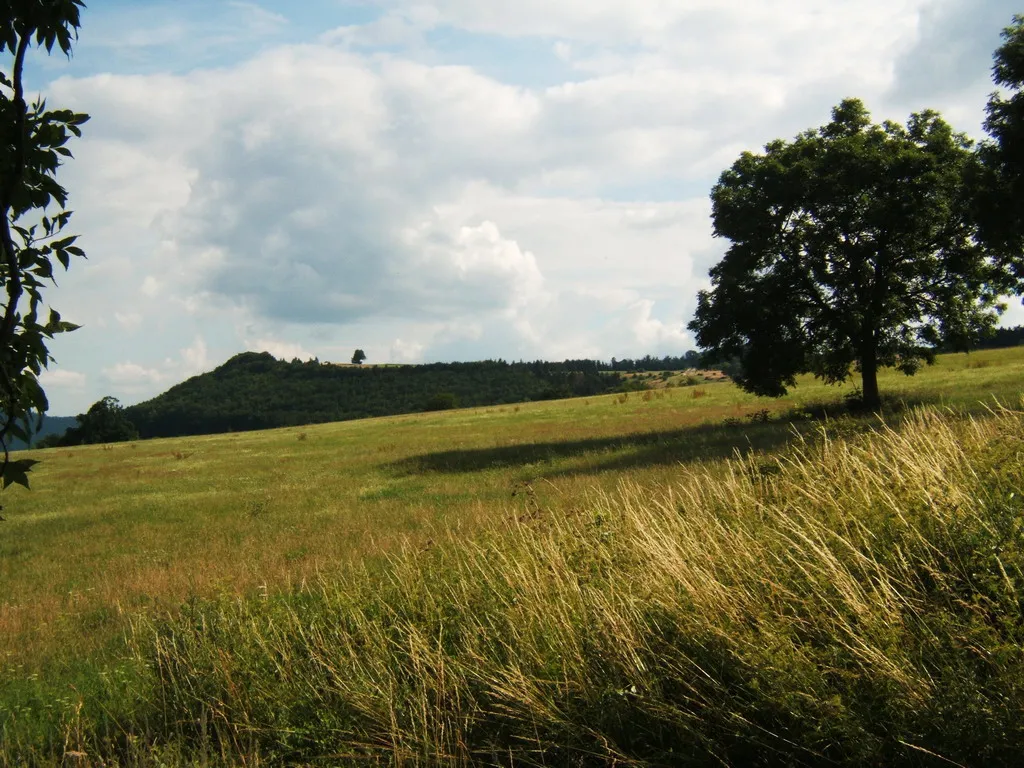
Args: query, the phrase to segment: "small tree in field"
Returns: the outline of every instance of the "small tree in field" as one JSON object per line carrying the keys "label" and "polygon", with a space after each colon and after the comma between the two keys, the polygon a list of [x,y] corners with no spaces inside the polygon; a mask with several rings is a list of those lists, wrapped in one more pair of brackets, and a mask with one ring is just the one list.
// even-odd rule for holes
{"label": "small tree in field", "polygon": [[940,343],[963,348],[996,323],[1009,280],[990,253],[977,243],[977,228],[970,214],[968,179],[974,175],[977,158],[965,136],[956,133],[933,111],[912,115],[905,126],[891,122],[875,125],[860,100],[846,100],[834,109],[831,122],[788,141],[775,140],[760,154],[746,152],[721,176],[712,193],[714,232],[732,243],[722,261],[711,270],[712,290],[699,292],[696,316],[690,324],[700,346],[721,357],[739,359],[738,383],[749,392],[780,397],[801,373],[811,373],[829,382],[842,382],[859,370],[865,406],[879,407],[878,368],[893,365],[909,375],[933,360]]}
{"label": "small tree in field", "polygon": [[134,440],[139,438],[139,432],[126,415],[124,408],[115,397],[106,396],[91,406],[86,413],[77,415],[77,425],[68,429],[56,444],[62,446],[69,446],[102,443],[110,443]]}
{"label": "small tree in field", "polygon": [[366,360],[366,356],[365,352],[361,349],[356,349],[351,359],[351,363],[355,365],[360,365]]}
{"label": "small tree in field", "polygon": [[17,483],[28,486],[26,473],[35,462],[29,460],[9,461],[8,440],[12,436],[29,443],[39,416],[48,409],[48,401],[37,377],[51,360],[46,342],[56,334],[75,329],[52,308],[43,316],[43,289],[52,282],[57,263],[67,270],[71,258],[85,255],[63,231],[72,213],[66,209],[67,193],[55,178],[62,161],[72,154],[65,145],[72,135],[81,136],[80,127],[89,117],[69,110],[48,110],[42,98],[28,103],[24,92],[23,73],[27,54],[33,46],[44,46],[49,53],[55,45],[69,57],[80,23],[81,0],[0,0],[0,55],[11,55],[10,63],[0,66],[0,447],[3,453],[2,486]]}

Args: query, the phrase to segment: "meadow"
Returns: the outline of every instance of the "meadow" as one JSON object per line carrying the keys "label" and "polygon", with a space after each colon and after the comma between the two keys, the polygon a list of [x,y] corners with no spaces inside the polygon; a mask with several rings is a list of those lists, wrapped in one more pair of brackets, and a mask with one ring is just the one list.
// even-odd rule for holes
{"label": "meadow", "polygon": [[723,381],[572,400],[411,415],[268,431],[37,451],[31,491],[7,489],[0,533],[0,765],[123,764],[153,765],[374,764],[792,764],[1010,764],[1023,747],[1021,631],[1021,413],[1024,349],[946,356],[913,378],[889,372],[879,379],[888,409],[881,417],[848,415],[843,400],[853,389],[804,380],[783,400],[760,400]]}

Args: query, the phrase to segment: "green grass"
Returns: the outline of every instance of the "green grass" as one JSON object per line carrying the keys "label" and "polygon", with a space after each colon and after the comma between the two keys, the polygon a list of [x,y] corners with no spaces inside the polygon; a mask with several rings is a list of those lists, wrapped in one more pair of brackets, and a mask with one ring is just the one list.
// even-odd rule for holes
{"label": "green grass", "polygon": [[[815,765],[818,760],[922,763],[928,749],[962,761],[984,749],[991,764],[1024,747],[1011,712],[1020,710],[1018,514],[1020,417],[985,414],[978,401],[1018,402],[1024,379],[1024,350],[942,357],[918,377],[883,376],[894,425],[903,417],[898,402],[975,410],[977,422],[920,415],[898,433],[857,436],[880,421],[845,417],[835,405],[848,390],[805,381],[784,401],[762,401],[721,383],[579,400],[417,415],[265,432],[43,451],[31,492],[6,492],[0,556],[0,716],[5,730],[0,764],[60,763],[67,749],[143,763],[307,761],[330,754],[401,763],[488,761],[583,762],[675,763],[674,755],[742,764],[759,750]],[[817,443],[822,422],[833,437],[824,449]],[[807,419],[831,404],[828,422]]]}

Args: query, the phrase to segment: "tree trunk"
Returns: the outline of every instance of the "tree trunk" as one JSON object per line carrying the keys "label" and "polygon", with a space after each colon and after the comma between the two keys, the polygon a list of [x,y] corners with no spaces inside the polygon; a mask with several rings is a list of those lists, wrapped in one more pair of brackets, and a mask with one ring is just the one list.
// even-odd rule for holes
{"label": "tree trunk", "polygon": [[869,350],[862,354],[860,364],[862,375],[862,396],[864,408],[877,412],[881,406],[877,377],[877,356],[875,348],[872,344]]}

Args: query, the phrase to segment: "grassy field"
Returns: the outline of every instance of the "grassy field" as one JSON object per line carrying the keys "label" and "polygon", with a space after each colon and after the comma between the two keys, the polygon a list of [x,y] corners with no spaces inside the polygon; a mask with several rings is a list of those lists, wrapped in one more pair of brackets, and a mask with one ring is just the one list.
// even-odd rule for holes
{"label": "grassy field", "polygon": [[[1020,705],[1024,678],[1011,677],[992,699],[946,630],[973,633],[973,649],[1004,656],[1006,676],[1020,665],[1010,646],[975,613],[1015,605],[1012,545],[992,596],[972,582],[963,610],[929,612],[931,592],[956,581],[936,544],[973,536],[988,545],[989,518],[952,532],[922,516],[921,503],[991,505],[986,462],[999,462],[1000,504],[1016,480],[1020,420],[1016,414],[991,415],[983,403],[1018,405],[1024,385],[1024,349],[946,356],[914,378],[886,373],[880,382],[896,426],[910,404],[975,412],[978,422],[917,416],[909,432],[856,437],[883,422],[841,415],[844,389],[803,381],[786,400],[760,400],[721,382],[586,399],[416,415],[262,432],[41,451],[32,491],[6,490],[0,541],[0,764],[67,762],[66,752],[158,765],[330,760],[420,764],[471,761],[670,764],[673,748],[702,764],[741,763],[759,749],[805,762],[922,761],[937,747],[963,758],[966,735],[943,740],[925,726],[952,715],[991,741],[990,764],[1024,748],[1005,712]],[[888,495],[919,516],[900,528]],[[965,680],[959,694],[938,684],[956,674]],[[871,541],[868,519],[885,531],[885,542]],[[823,423],[832,439],[833,454],[819,446]],[[1001,736],[970,718],[985,714]],[[798,733],[800,748],[786,753],[786,740]]]}

